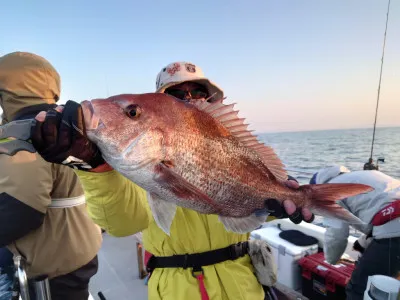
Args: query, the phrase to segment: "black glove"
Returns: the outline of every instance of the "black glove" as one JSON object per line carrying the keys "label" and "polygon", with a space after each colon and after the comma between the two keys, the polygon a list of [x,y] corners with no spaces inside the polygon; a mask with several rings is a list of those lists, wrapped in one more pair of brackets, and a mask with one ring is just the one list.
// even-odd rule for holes
{"label": "black glove", "polygon": [[47,162],[61,164],[68,166],[75,169],[85,170],[89,170],[105,163],[97,146],[86,137],[85,126],[82,109],[80,104],[69,100],[66,104],[62,113],[58,112],[53,109],[48,111],[44,122],[35,121],[37,123],[31,127],[31,137],[32,143],[37,151]]}
{"label": "black glove", "polygon": [[[298,208],[292,215],[288,215],[282,203],[275,199],[268,199],[266,200],[265,201],[265,206],[270,215],[274,217],[279,219],[288,218],[294,223],[297,224],[301,223],[303,221],[310,223],[314,221],[315,217],[314,213],[310,220],[305,221],[302,214],[301,209],[302,208]],[[297,182],[298,184],[298,181],[293,177],[289,175],[287,180],[293,180]]]}
{"label": "black glove", "polygon": [[358,241],[359,240],[356,240],[353,245],[353,250],[360,252],[361,254],[364,253],[365,250]]}
{"label": "black glove", "polygon": [[288,215],[282,203],[275,199],[269,199],[265,200],[265,206],[270,215],[274,217],[279,219],[288,218],[294,223],[297,224],[301,223],[303,221],[310,223],[312,223],[313,222],[315,218],[314,213],[312,216],[310,220],[304,220],[301,210],[301,208],[298,208],[292,215]]}
{"label": "black glove", "polygon": [[373,239],[372,233],[372,229],[367,235],[363,235],[356,240],[353,245],[353,250],[360,252],[362,254],[364,253],[366,248],[369,246]]}

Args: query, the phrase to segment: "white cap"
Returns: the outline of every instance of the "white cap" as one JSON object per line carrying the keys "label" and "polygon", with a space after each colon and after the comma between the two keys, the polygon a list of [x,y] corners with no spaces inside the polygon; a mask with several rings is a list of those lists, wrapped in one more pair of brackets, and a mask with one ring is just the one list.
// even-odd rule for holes
{"label": "white cap", "polygon": [[314,184],[322,184],[326,183],[332,179],[336,177],[342,173],[349,173],[350,171],[349,169],[343,166],[332,166],[330,167],[324,168],[320,170],[315,174],[314,173],[313,180],[312,178]]}
{"label": "white cap", "polygon": [[223,90],[214,83],[207,78],[205,76],[201,68],[189,62],[175,62],[171,63],[165,67],[158,73],[156,81],[156,92],[162,93],[168,88],[175,85],[185,82],[195,82],[201,84],[208,90],[209,96],[214,95],[211,100],[218,100],[223,98],[224,96]]}

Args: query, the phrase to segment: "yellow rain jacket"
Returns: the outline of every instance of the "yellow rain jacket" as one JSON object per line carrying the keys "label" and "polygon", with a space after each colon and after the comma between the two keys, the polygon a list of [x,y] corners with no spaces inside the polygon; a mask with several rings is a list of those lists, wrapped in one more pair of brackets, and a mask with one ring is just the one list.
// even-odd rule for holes
{"label": "yellow rain jacket", "polygon": [[[146,192],[142,189],[118,173],[114,170],[103,173],[93,173],[81,171],[76,171],[84,188],[89,214],[94,221],[111,235],[120,237],[134,234],[142,230],[144,248],[156,256],[167,256],[208,251],[226,247],[232,244],[248,240],[250,234],[238,234],[226,231],[222,223],[218,221],[218,216],[201,214],[194,211],[178,207],[175,217],[171,226],[171,236],[166,235],[158,226],[153,218],[146,199]],[[214,265],[203,267],[205,286],[210,299],[249,300],[259,300],[264,299],[264,292],[255,275],[250,257],[247,255],[234,261],[227,261]],[[148,291],[149,299],[156,300],[160,299],[167,300],[201,300],[198,280],[192,276],[191,269],[175,268],[169,268],[161,269],[157,268],[153,272],[148,284]]]}

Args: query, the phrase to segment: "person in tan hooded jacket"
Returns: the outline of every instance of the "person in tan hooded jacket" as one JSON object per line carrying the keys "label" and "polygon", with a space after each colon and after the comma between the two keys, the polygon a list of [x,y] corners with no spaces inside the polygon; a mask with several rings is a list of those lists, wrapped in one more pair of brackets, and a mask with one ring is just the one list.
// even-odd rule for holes
{"label": "person in tan hooded jacket", "polygon": [[[97,273],[98,266],[97,253],[102,243],[101,230],[89,217],[86,210],[84,193],[78,178],[72,169],[66,166],[46,162],[39,154],[21,151],[13,156],[0,153],[0,248],[5,246],[15,255],[21,255],[27,261],[27,274],[29,279],[45,276],[49,278],[52,300],[89,299],[88,285],[90,278]],[[60,76],[51,64],[43,58],[35,54],[23,52],[14,52],[0,57],[0,106],[3,111],[2,123],[34,117],[39,111],[54,108],[60,96]]]}

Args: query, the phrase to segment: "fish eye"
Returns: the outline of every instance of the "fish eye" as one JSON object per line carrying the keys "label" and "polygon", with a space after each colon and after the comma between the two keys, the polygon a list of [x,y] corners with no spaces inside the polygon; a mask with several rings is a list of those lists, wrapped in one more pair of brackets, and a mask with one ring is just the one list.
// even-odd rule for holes
{"label": "fish eye", "polygon": [[137,118],[141,114],[141,110],[140,106],[136,104],[132,104],[132,105],[127,106],[124,110],[126,114],[129,118]]}

